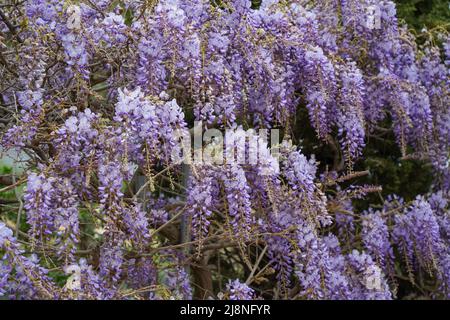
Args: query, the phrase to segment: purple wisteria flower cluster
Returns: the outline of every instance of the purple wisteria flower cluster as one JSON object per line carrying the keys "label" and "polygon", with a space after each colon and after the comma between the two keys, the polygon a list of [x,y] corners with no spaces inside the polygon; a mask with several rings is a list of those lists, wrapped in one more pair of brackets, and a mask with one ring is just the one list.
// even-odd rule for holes
{"label": "purple wisteria flower cluster", "polygon": [[[70,1],[60,0],[28,0],[1,7],[0,34],[0,152],[20,154],[15,165],[25,162],[25,170],[11,174],[12,182],[0,184],[0,296],[12,299],[351,299],[396,299],[404,286],[418,295],[439,299],[450,299],[450,151],[449,36],[443,30],[438,40],[419,41],[397,18],[395,3],[389,0],[301,1],[263,0],[257,7],[249,0]],[[401,159],[420,159],[432,167],[433,181],[429,189],[409,200],[395,195],[382,198],[382,186],[357,183],[371,173],[357,167],[371,138],[391,134]],[[231,129],[244,131],[244,144],[233,144],[225,152],[242,153],[244,162],[233,157],[217,163],[186,161],[184,146],[195,131]],[[217,158],[222,140],[194,141],[194,153],[204,150]],[[272,144],[272,151],[256,131],[280,128],[282,141]],[[251,143],[258,143],[260,160],[249,162]],[[311,130],[314,149],[304,144],[303,130]],[[314,153],[330,149],[332,160]],[[361,199],[374,200],[366,207],[361,206]]]}

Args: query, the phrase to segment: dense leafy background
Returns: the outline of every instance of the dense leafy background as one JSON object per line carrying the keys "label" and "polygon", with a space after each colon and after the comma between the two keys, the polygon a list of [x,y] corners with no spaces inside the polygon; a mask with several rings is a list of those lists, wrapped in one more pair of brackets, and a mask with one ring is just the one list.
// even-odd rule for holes
{"label": "dense leafy background", "polygon": [[450,14],[449,1],[443,0],[396,0],[398,8],[398,13],[399,17],[404,19],[408,25],[420,31],[424,27],[429,29],[444,26],[448,29],[450,22]]}

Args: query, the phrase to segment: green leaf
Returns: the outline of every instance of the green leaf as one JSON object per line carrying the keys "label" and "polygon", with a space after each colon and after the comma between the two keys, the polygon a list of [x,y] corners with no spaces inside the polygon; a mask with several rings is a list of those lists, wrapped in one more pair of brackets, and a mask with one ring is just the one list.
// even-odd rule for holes
{"label": "green leaf", "polygon": [[132,24],[134,15],[132,10],[129,8],[127,8],[124,14],[124,17],[125,23],[128,27],[129,26]]}

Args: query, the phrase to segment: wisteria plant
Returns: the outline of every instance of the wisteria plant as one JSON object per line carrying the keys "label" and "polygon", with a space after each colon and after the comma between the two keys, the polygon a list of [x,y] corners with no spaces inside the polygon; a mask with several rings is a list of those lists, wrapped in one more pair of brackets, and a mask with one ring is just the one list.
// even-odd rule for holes
{"label": "wisteria plant", "polygon": [[[15,299],[358,299],[450,298],[450,160],[450,105],[449,84],[450,40],[446,27],[415,33],[397,17],[395,2],[384,0],[212,0],[7,0],[0,5],[0,149],[3,156],[17,154],[11,170],[2,172],[0,190],[0,298]],[[373,173],[367,164],[374,153],[401,166],[409,161],[420,162],[431,177],[413,197],[385,193],[396,177],[388,175],[381,183],[369,178]],[[381,152],[389,141],[395,142],[395,152]]]}

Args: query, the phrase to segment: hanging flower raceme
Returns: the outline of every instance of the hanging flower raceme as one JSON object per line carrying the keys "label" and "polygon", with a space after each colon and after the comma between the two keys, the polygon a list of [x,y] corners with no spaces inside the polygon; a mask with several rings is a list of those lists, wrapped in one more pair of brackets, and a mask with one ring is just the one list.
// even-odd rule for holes
{"label": "hanging flower raceme", "polygon": [[330,224],[331,220],[326,208],[326,199],[324,194],[315,184],[315,179],[317,167],[313,158],[309,160],[300,152],[285,144],[283,147],[286,159],[284,161],[282,171],[292,189],[294,196],[298,198],[299,210],[300,210],[299,214],[306,216],[310,219],[324,225]]}
{"label": "hanging flower raceme", "polygon": [[299,226],[296,232],[296,241],[298,246],[298,250],[295,254],[296,271],[295,272],[302,286],[303,290],[301,294],[312,299],[350,299],[349,285],[342,268],[336,268],[339,262],[334,260],[339,259],[339,255],[335,256],[332,255],[326,243],[315,234],[315,230],[304,221]]}
{"label": "hanging flower raceme", "polygon": [[335,113],[335,108],[334,104],[336,92],[336,86],[335,69],[333,65],[325,55],[323,51],[320,47],[313,47],[304,53],[304,58],[305,64],[304,71],[307,106],[311,123],[320,138],[324,139],[330,132],[333,119],[331,115]]}
{"label": "hanging flower raceme", "polygon": [[254,222],[251,205],[251,201],[249,193],[249,188],[244,169],[235,163],[224,165],[223,172],[223,176],[222,176],[226,197],[228,213],[228,221],[230,229],[230,233],[240,241],[246,241],[250,239],[250,236]]}
{"label": "hanging flower raceme", "polygon": [[56,286],[48,276],[48,270],[40,266],[36,254],[29,257],[25,256],[24,251],[18,243],[11,230],[2,222],[0,222],[0,252],[3,251],[3,256],[0,262],[0,296],[7,295],[11,298],[26,299],[40,298],[43,299],[58,299],[59,292]]}
{"label": "hanging flower raceme", "polygon": [[250,300],[254,299],[255,294],[253,289],[250,288],[247,284],[243,283],[241,283],[238,279],[234,280],[235,281],[230,280],[227,285],[227,290],[229,295],[229,299],[232,300]]}
{"label": "hanging flower raceme", "polygon": [[385,278],[381,268],[376,264],[373,261],[370,256],[363,252],[362,253],[355,250],[346,256],[351,270],[351,285],[354,297],[357,299],[368,300],[391,300],[393,297]]}
{"label": "hanging flower raceme", "polygon": [[79,240],[78,196],[70,180],[66,178],[52,177],[47,177],[43,174],[37,175],[33,173],[28,176],[28,183],[26,192],[24,196],[27,213],[27,221],[30,226],[29,235],[35,240],[37,245],[41,245],[45,244],[54,238],[56,238],[57,253],[66,259],[71,260],[76,250],[76,246]]}
{"label": "hanging flower raceme", "polygon": [[357,158],[360,155],[365,144],[365,123],[363,111],[363,107],[365,88],[362,74],[354,62],[350,61],[338,69],[340,72],[340,84],[341,86],[338,97],[338,111],[337,122],[341,145],[343,151],[346,156],[346,160],[351,163],[353,159]]}
{"label": "hanging flower raceme", "polygon": [[196,173],[191,176],[189,183],[189,192],[187,195],[187,214],[190,218],[192,222],[192,234],[193,240],[199,241],[198,249],[201,248],[203,240],[207,237],[209,230],[210,220],[213,208],[213,202],[214,188],[217,188],[213,181],[214,176],[212,175],[213,171],[205,167],[196,167],[195,169]]}
{"label": "hanging flower raceme", "polygon": [[413,270],[420,267],[430,274],[436,274],[447,283],[448,279],[446,279],[448,267],[448,249],[444,241],[441,236],[439,224],[437,218],[428,202],[423,197],[418,197],[406,211],[403,215],[399,215],[395,217],[395,228],[393,232],[394,240],[400,251],[404,254],[411,278]]}
{"label": "hanging flower raceme", "polygon": [[363,216],[362,227],[362,237],[364,245],[367,251],[377,263],[378,265],[382,267],[384,272],[388,273],[393,273],[393,250],[390,243],[388,226],[387,226],[385,217],[383,217],[383,213],[379,211],[374,212],[370,211],[365,215]]}

